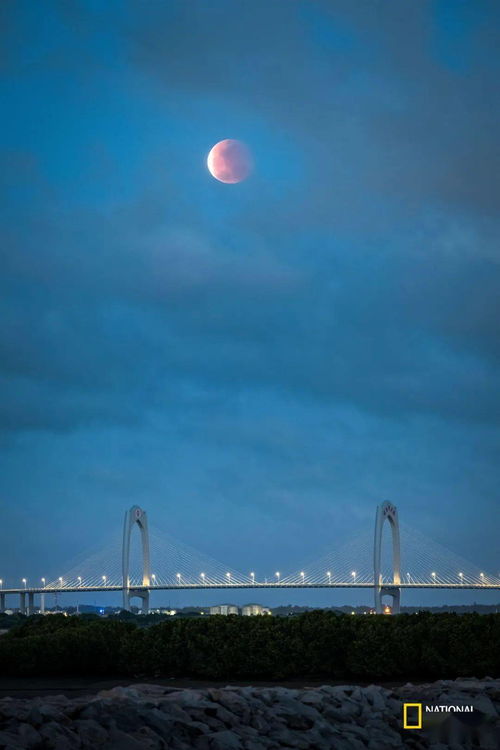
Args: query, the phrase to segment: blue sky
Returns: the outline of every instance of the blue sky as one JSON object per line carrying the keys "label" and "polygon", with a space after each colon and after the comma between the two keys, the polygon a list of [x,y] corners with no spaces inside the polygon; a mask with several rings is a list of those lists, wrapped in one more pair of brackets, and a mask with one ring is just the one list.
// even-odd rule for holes
{"label": "blue sky", "polygon": [[[372,523],[376,504],[386,498],[397,504],[404,520],[486,568],[498,568],[499,444],[499,138],[499,8],[495,2],[229,2],[54,2],[49,5],[20,0],[2,3],[1,95],[5,110],[1,153],[3,186],[0,345],[1,492],[3,511],[0,562],[4,579],[53,573],[74,551],[96,544],[134,502],[146,507],[155,524],[240,569],[289,569]],[[241,138],[252,150],[256,170],[244,184],[226,185],[212,180],[205,166],[207,151],[222,138]]]}

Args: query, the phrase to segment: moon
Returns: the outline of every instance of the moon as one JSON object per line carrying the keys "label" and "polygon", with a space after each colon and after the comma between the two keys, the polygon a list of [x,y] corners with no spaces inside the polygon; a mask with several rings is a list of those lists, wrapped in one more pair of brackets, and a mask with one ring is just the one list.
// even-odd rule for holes
{"label": "moon", "polygon": [[207,166],[210,173],[214,178],[224,183],[233,184],[241,182],[247,178],[252,170],[253,163],[250,151],[244,143],[233,139],[224,139],[213,146],[208,155],[207,160]]}

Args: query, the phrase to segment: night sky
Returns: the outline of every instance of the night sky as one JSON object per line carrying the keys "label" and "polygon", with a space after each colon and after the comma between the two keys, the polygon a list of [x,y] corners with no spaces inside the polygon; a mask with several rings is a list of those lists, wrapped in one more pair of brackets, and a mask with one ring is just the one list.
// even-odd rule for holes
{"label": "night sky", "polygon": [[[2,131],[0,176],[3,182],[0,300],[1,578],[52,576],[75,552],[101,543],[134,502],[146,507],[152,524],[243,571],[292,570],[373,523],[376,504],[387,498],[397,505],[402,519],[486,569],[499,572],[500,276],[498,235],[500,210],[500,4],[495,1],[408,2],[365,0],[231,0],[148,2],[3,0],[0,6]],[[256,167],[248,180],[231,186],[214,180],[205,162],[212,145],[225,138],[240,139],[249,147]]]}

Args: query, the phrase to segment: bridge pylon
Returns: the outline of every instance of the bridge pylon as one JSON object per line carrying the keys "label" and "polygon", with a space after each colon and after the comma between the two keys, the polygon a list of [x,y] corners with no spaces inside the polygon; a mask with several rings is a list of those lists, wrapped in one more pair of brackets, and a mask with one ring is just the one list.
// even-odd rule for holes
{"label": "bridge pylon", "polygon": [[[130,610],[130,600],[134,597],[142,599],[142,609],[143,613],[148,613],[149,609],[149,589],[151,576],[150,565],[150,555],[149,538],[147,516],[146,512],[138,506],[134,505],[125,513],[123,534],[122,559],[123,601],[123,609]],[[130,549],[131,533],[136,523],[140,531],[142,550],[142,588],[136,588],[130,586],[130,574],[129,570],[130,562]]]}
{"label": "bridge pylon", "polygon": [[[383,614],[383,596],[390,596],[393,602],[392,613],[397,615],[400,611],[401,579],[401,564],[399,524],[397,508],[389,502],[385,501],[377,507],[375,526],[374,551],[374,583],[375,609],[378,614]],[[384,585],[381,570],[382,534],[385,521],[389,523],[392,534],[392,583]]]}

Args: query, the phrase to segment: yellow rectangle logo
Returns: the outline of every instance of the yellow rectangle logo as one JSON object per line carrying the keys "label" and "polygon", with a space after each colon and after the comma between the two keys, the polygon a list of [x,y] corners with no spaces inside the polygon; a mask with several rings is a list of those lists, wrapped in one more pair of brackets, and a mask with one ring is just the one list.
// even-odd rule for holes
{"label": "yellow rectangle logo", "polygon": [[[403,727],[406,729],[422,729],[422,703],[403,703]],[[417,724],[410,724],[408,721],[408,708],[417,708]]]}

